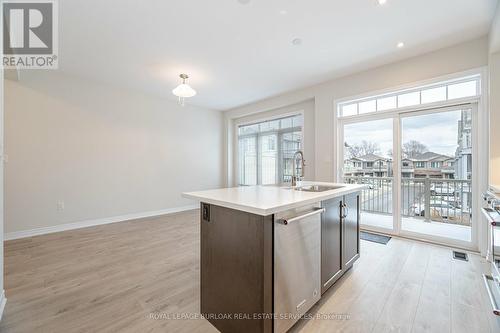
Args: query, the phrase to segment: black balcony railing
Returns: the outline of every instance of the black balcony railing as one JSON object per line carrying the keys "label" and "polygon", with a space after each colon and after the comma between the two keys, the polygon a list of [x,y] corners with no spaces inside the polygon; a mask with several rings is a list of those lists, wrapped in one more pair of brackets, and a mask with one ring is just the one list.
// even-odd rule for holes
{"label": "black balcony railing", "polygon": [[[465,180],[421,178],[403,178],[401,180],[401,213],[403,217],[409,217],[421,219],[428,222],[433,221],[467,226],[471,226],[472,208],[472,195],[471,180]],[[393,193],[394,179],[391,177],[358,177],[348,176],[344,178],[345,183],[356,184],[364,184],[368,187],[362,191],[361,205],[361,209],[368,212],[382,214],[393,214]]]}

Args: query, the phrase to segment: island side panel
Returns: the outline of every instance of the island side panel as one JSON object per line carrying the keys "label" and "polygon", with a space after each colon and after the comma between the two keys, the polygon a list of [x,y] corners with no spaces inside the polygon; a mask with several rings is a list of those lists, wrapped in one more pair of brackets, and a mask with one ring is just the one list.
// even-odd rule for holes
{"label": "island side panel", "polygon": [[[272,332],[273,275],[273,216],[262,216],[214,205],[209,205],[210,210],[209,221],[204,219],[204,203],[201,203],[201,266],[201,312],[220,332]],[[258,319],[254,319],[254,314],[261,315]],[[267,318],[261,314],[268,314]],[[248,315],[252,319],[246,319]]]}

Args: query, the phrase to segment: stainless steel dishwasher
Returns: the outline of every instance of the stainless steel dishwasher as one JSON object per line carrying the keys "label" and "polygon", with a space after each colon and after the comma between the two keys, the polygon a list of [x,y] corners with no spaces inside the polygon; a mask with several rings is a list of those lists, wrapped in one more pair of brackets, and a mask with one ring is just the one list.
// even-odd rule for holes
{"label": "stainless steel dishwasher", "polygon": [[293,326],[321,297],[321,213],[325,210],[317,204],[287,211],[276,215],[274,225],[274,311],[275,315],[274,326],[274,332],[285,332]]}

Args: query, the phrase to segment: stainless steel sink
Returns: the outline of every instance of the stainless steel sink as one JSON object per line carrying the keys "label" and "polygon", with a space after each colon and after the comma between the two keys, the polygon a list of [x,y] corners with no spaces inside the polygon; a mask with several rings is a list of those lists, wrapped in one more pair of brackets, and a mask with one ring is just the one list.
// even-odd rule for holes
{"label": "stainless steel sink", "polygon": [[306,185],[302,186],[294,188],[294,190],[298,191],[313,192],[322,192],[342,188],[345,186],[339,185],[334,186],[326,185]]}

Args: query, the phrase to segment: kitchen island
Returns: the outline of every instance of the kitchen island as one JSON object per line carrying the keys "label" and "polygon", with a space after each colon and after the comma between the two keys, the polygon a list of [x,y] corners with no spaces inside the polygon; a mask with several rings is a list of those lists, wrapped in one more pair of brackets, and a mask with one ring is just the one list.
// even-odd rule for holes
{"label": "kitchen island", "polygon": [[200,201],[201,249],[201,314],[222,332],[285,332],[290,329],[353,264],[359,256],[360,193],[364,185],[305,182],[298,187],[274,186],[248,186],[184,193],[184,197]]}

